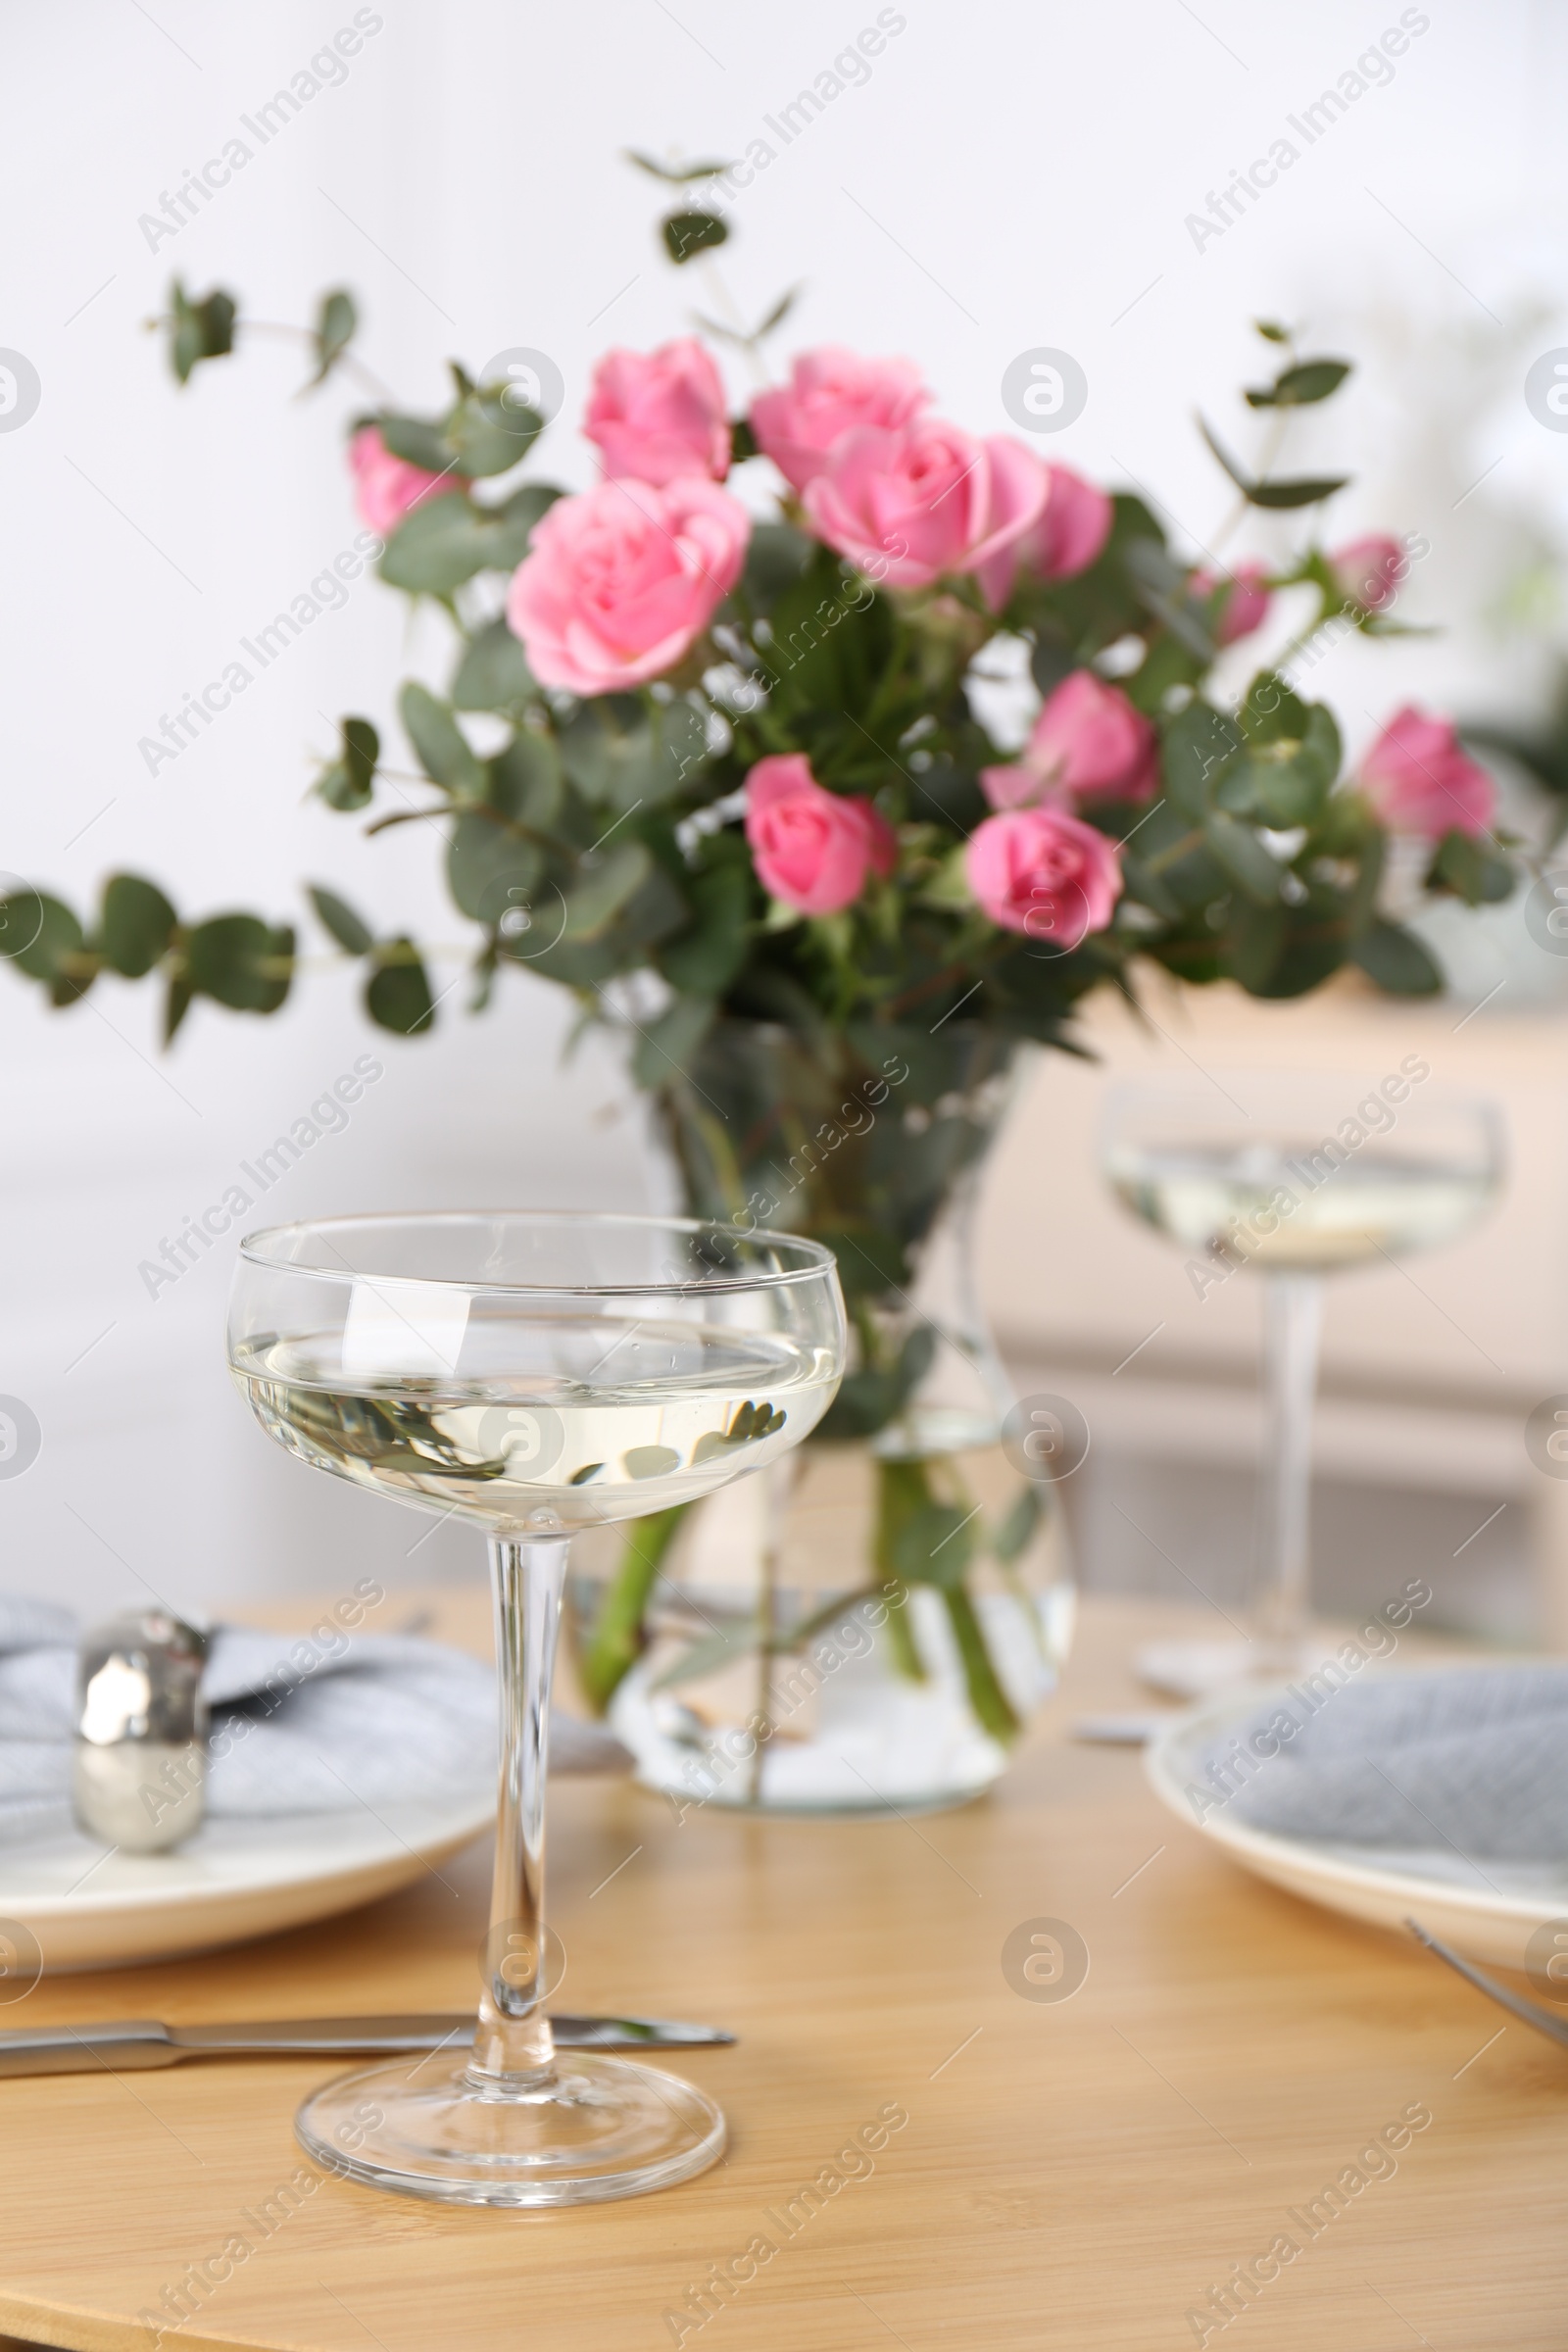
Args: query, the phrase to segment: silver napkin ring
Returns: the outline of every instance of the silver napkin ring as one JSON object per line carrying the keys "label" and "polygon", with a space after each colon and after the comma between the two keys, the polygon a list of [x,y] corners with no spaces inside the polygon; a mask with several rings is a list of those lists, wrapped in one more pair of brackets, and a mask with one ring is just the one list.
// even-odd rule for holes
{"label": "silver napkin ring", "polygon": [[86,1834],[125,1852],[151,1853],[169,1850],[192,1836],[204,1814],[207,1710],[200,1687],[209,1638],[160,1607],[128,1611],[89,1631],[78,1644],[74,1803],[77,1824]]}

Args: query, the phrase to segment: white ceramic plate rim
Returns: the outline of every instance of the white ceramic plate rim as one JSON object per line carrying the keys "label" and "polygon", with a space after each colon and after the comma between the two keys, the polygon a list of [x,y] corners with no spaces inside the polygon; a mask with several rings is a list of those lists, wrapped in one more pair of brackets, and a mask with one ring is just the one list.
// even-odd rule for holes
{"label": "white ceramic plate rim", "polygon": [[[146,1858],[166,1874],[140,1887],[83,1888],[78,1892],[24,1881],[26,1848],[0,1843],[0,1908],[28,1918],[66,1912],[73,1920],[186,1909],[268,1892],[301,1889],[406,1856],[411,1865],[439,1850],[450,1850],[491,1827],[496,1814],[494,1789],[444,1804],[410,1802],[375,1815],[367,1808],[347,1807],[329,1812],[220,1816],[205,1825],[209,1830],[262,1826],[274,1832],[276,1842],[262,1847],[247,1866],[243,1847],[210,1874],[198,1867],[204,1857],[187,1849]],[[312,1824],[332,1825],[342,1838],[333,1851],[306,1861],[302,1842]],[[55,1837],[46,1832],[26,1841],[35,1847],[55,1844]],[[341,1837],[350,1823],[363,1823],[364,1835],[356,1839]]]}
{"label": "white ceramic plate rim", "polygon": [[[1184,1793],[1197,1734],[1216,1735],[1290,1697],[1290,1684],[1280,1683],[1218,1693],[1174,1717],[1145,1749],[1145,1769],[1152,1789],[1171,1812],[1200,1834],[1244,1859],[1289,1871],[1295,1884],[1305,1874],[1376,1894],[1407,1896],[1415,1907],[1438,1898],[1503,1923],[1530,1915],[1544,1921],[1561,1916],[1563,1898],[1529,1892],[1501,1893],[1455,1882],[1348,1861],[1325,1842],[1282,1836],[1215,1815],[1200,1823]],[[1403,1679],[1454,1671],[1447,1666],[1394,1668],[1361,1675],[1359,1681]]]}

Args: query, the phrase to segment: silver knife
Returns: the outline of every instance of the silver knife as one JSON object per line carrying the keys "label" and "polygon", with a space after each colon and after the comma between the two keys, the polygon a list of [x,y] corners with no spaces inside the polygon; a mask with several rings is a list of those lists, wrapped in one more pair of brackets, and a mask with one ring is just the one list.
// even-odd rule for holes
{"label": "silver knife", "polygon": [[[0,2077],[99,2070],[116,2072],[166,2067],[194,2057],[247,2054],[392,2054],[470,2045],[477,2028],[474,2014],[413,2014],[176,2026],[146,2020],[14,2030],[0,2033]],[[735,2035],[707,2025],[644,2018],[551,2015],[555,2040],[564,2048],[658,2049],[733,2044]]]}

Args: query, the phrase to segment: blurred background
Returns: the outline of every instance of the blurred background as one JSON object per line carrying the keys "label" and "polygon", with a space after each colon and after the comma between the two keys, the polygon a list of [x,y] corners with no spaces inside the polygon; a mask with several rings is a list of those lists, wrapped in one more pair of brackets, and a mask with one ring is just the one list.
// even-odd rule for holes
{"label": "blurred background", "polygon": [[[437,945],[438,984],[458,983],[466,946],[423,826],[375,839],[304,795],[347,710],[391,730],[396,680],[439,654],[409,638],[403,599],[362,578],[172,761],[138,748],[349,544],[356,530],[342,450],[357,396],[341,381],[303,401],[298,349],[258,333],[180,393],[146,324],[178,273],[193,294],[227,285],[251,318],[304,323],[330,283],[356,292],[363,357],[407,408],[440,403],[446,359],[541,350],[564,379],[564,410],[530,470],[580,487],[595,469],[574,428],[594,360],[612,342],[647,349],[729,299],[748,319],[802,287],[776,353],[833,340],[915,358],[947,413],[976,433],[1012,429],[1001,387],[1010,362],[1040,346],[1070,353],[1088,383],[1083,412],[1041,452],[1153,504],[1184,556],[1200,550],[1232,501],[1194,417],[1250,455],[1257,426],[1238,398],[1264,356],[1250,321],[1278,317],[1356,366],[1347,394],[1293,426],[1291,470],[1352,470],[1329,535],[1420,534],[1398,615],[1434,633],[1335,646],[1311,673],[1356,750],[1402,700],[1517,729],[1545,718],[1568,645],[1568,438],[1525,400],[1529,369],[1568,340],[1564,265],[1568,16],[1539,0],[1476,10],[1119,0],[1099,8],[804,0],[782,16],[695,0],[551,13],[479,0],[348,1],[81,0],[68,12],[11,13],[0,166],[11,228],[0,344],[37,373],[37,409],[0,436],[6,743],[1,867],[81,904],[120,866],[155,875],[195,917],[244,903],[293,917],[312,879]],[[278,1179],[253,1221],[392,1204],[662,1204],[673,1192],[612,1050],[591,1034],[566,1053],[571,1007],[560,991],[514,974],[473,1020],[458,984],[423,1043],[368,1031],[348,976],[325,959],[269,1021],[199,1008],[165,1055],[153,994],[109,979],[64,1015],[0,972],[5,1213],[0,1225],[0,1388],[37,1414],[42,1454],[0,1486],[2,1583],[95,1610],[150,1587],[184,1608],[275,1592],[480,1575],[474,1540],[299,1472],[258,1439],[221,1367],[231,1236],[152,1296],[141,1268],[367,1054],[377,1071],[348,1114]],[[1392,1005],[1351,982],[1296,1007],[1156,992],[1148,1024],[1100,1006],[1087,1036],[1101,1061],[1037,1060],[989,1185],[982,1254],[993,1315],[1021,1378],[1079,1399],[1097,1443],[1069,1496],[1084,1580],[1116,1589],[1237,1591],[1251,1533],[1257,1295],[1244,1282],[1197,1299],[1178,1253],[1116,1212],[1093,1174],[1099,1102],[1117,1070],[1294,1066],[1384,1073],[1409,1052],[1504,1102],[1513,1170],[1501,1211],[1456,1249],[1333,1288],[1319,1441],[1318,1598],[1347,1609],[1426,1574],[1444,1621],[1486,1635],[1568,1642],[1566,1492],[1527,1460],[1522,1419],[1567,1381],[1568,965],[1533,940],[1518,904],[1428,926],[1453,986],[1441,1003]],[[670,270],[654,238],[660,194],[621,152],[737,157],[760,139],[774,154],[735,201],[721,276]],[[778,120],[868,24],[887,36],[862,75],[783,138]],[[165,200],[238,137],[251,157],[172,232]],[[364,37],[297,113],[256,118],[349,24]],[[1282,139],[1296,160],[1218,230],[1213,200]],[[1510,822],[1542,837],[1549,807],[1519,772],[1503,776]],[[1255,514],[1228,559],[1284,545]],[[1391,26],[1408,37],[1375,72],[1356,65]]]}

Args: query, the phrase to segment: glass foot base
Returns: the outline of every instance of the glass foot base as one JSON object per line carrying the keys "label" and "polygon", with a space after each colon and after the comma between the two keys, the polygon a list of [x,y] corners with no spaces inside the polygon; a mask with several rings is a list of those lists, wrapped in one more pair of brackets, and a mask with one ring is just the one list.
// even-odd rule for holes
{"label": "glass foot base", "polygon": [[513,2207],[537,2207],[606,2201],[664,2188],[708,2169],[723,2151],[726,2128],[720,2110],[695,2085],[661,2071],[597,2053],[560,2052],[548,2081],[523,2090],[506,2089],[470,2076],[466,2052],[367,2067],[333,2081],[305,2100],[296,2119],[297,2135],[308,2154],[328,2171],[367,2184],[441,2201]]}
{"label": "glass foot base", "polygon": [[1215,1641],[1180,1637],[1145,1644],[1136,1651],[1132,1662],[1135,1674],[1145,1685],[1170,1697],[1197,1700],[1248,1682],[1283,1681],[1321,1664],[1322,1649],[1314,1651],[1308,1638],[1259,1634],[1254,1640]]}

